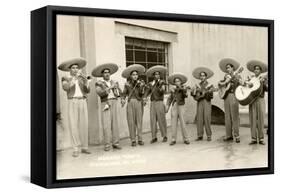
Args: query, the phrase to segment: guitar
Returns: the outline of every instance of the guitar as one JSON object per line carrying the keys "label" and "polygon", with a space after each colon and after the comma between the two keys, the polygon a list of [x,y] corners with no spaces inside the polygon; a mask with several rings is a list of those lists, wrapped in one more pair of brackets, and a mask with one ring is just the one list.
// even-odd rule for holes
{"label": "guitar", "polygon": [[211,85],[206,88],[202,90],[202,89],[199,88],[201,87],[196,86],[195,90],[194,88],[193,91],[191,93],[192,97],[193,95],[194,100],[198,101],[204,98],[205,98],[206,93],[209,92],[215,92],[219,91],[219,89],[214,87],[215,86]]}
{"label": "guitar", "polygon": [[252,103],[260,94],[262,90],[262,86],[261,82],[267,79],[267,75],[268,74],[257,77],[253,77],[249,80],[245,86],[238,86],[235,91],[235,96],[239,103],[244,106]]}
{"label": "guitar", "polygon": [[[219,83],[219,97],[223,99],[225,99],[227,95],[230,88],[231,88],[231,84],[230,82],[225,85],[220,85]],[[234,77],[242,72],[244,69],[245,68],[241,67],[235,72],[234,71],[233,77]]]}

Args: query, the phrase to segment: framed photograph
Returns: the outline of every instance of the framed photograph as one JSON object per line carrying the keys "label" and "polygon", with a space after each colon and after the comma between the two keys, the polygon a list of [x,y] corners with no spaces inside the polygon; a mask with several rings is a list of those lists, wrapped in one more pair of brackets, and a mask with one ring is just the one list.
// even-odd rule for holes
{"label": "framed photograph", "polygon": [[47,6],[31,12],[31,182],[38,185],[48,188],[159,181],[250,175],[269,174],[274,173],[274,33],[274,20],[174,14],[52,6]]}

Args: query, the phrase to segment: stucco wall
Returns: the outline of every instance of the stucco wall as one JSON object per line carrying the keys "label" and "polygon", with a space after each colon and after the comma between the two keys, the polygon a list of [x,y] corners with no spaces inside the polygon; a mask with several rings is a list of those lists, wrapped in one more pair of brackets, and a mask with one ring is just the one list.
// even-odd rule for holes
{"label": "stucco wall", "polygon": [[[116,19],[68,16],[58,16],[57,41],[57,60],[57,66],[62,61],[74,57],[81,56],[86,58],[88,62],[87,66],[84,70],[86,74],[90,74],[92,69],[97,65],[106,62],[113,62],[119,64],[119,71],[112,76],[112,79],[118,80],[122,89],[126,79],[121,78],[121,73],[126,68],[125,47],[125,36],[133,36],[137,38],[142,38],[165,41],[169,44],[169,55],[168,59],[169,65],[169,73],[179,71],[187,75],[189,80],[188,84],[192,86],[197,82],[192,76],[192,71],[195,67],[202,66],[208,66],[216,73],[210,80],[211,83],[216,84],[225,75],[218,69],[218,63],[221,58],[228,57],[236,58],[245,68],[245,64],[248,60],[257,59],[267,62],[267,29],[254,27],[190,23],[174,22],[167,22],[140,20]],[[89,115],[89,133],[90,143],[95,144],[101,143],[102,139],[102,133],[100,119],[100,103],[94,88],[95,78],[91,84],[91,92],[88,99]],[[61,106],[63,121],[65,128],[64,134],[65,142],[64,146],[67,147],[70,145],[66,113],[67,113],[66,96],[64,91],[60,89],[61,99]],[[187,102],[185,116],[187,122],[193,122],[196,110],[196,102],[190,97],[185,101]],[[120,137],[128,137],[125,108],[119,107],[120,125]],[[146,105],[144,115],[144,131],[149,131],[149,105]],[[223,109],[223,101],[215,94],[213,104]],[[240,112],[247,112],[247,107],[240,107]],[[250,73],[246,69],[242,74],[243,77]],[[59,78],[66,74],[59,71]],[[167,114],[168,123],[170,123],[170,113]]]}

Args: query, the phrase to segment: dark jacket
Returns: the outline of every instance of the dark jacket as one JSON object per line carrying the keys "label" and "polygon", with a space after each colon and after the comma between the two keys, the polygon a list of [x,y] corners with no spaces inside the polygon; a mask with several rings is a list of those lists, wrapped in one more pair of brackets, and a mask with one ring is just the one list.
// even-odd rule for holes
{"label": "dark jacket", "polygon": [[[70,99],[74,96],[75,92],[75,89],[76,85],[71,85],[71,80],[74,78],[70,77],[62,77],[62,83],[63,91],[64,89],[67,93],[68,100],[69,99]],[[87,87],[86,83],[80,78],[78,78],[78,83],[81,91],[83,95],[83,97],[85,97],[86,98],[88,93],[90,92],[90,87]]]}
{"label": "dark jacket", "polygon": [[140,86],[140,84],[137,84],[136,86],[136,82],[131,81],[127,81],[124,86],[124,89],[122,93],[122,98],[125,99],[126,97],[130,98],[129,100],[128,98],[128,103],[130,100],[131,99],[138,99],[136,100],[142,101],[144,93],[145,87],[146,86]]}
{"label": "dark jacket", "polygon": [[231,81],[230,79],[230,88],[228,92],[229,93],[234,93],[236,88],[240,85],[239,82],[241,80],[241,76],[239,75],[233,76],[235,75],[226,74],[225,76],[225,80],[227,77],[230,77]]}
{"label": "dark jacket", "polygon": [[268,82],[266,81],[262,81],[261,83],[262,85],[261,92],[259,97],[264,98],[265,92],[268,92]]}
{"label": "dark jacket", "polygon": [[185,98],[189,97],[188,96],[187,93],[187,89],[177,88],[176,88],[174,92],[171,92],[167,100],[167,104],[173,103],[172,104],[173,106],[175,102],[176,103],[179,105],[184,105],[185,103]]}
{"label": "dark jacket", "polygon": [[[95,85],[97,94],[100,96],[101,102],[104,102],[108,100],[108,94],[106,90],[106,88],[108,88],[109,87],[104,80],[101,80],[97,81]],[[119,87],[116,89],[112,89],[113,91],[113,93],[116,98],[120,96],[121,92],[121,90]],[[112,80],[110,80],[111,85],[113,85],[115,82]]]}
{"label": "dark jacket", "polygon": [[147,86],[144,97],[147,98],[147,96],[151,94],[150,100],[153,101],[163,101],[164,99],[165,88],[164,90],[163,87],[164,82],[165,84],[164,80],[159,80],[158,82],[153,85],[153,82],[149,82],[147,85]]}

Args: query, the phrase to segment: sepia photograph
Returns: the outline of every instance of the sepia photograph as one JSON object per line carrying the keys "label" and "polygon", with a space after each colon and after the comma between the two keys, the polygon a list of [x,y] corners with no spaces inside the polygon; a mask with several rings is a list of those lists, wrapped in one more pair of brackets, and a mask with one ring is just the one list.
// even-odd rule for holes
{"label": "sepia photograph", "polygon": [[207,172],[222,170],[265,168],[269,166],[268,117],[269,95],[268,91],[269,47],[269,29],[263,26],[255,26],[160,20],[68,15],[58,14],[56,18],[56,94],[56,176],[57,180],[171,173]]}

